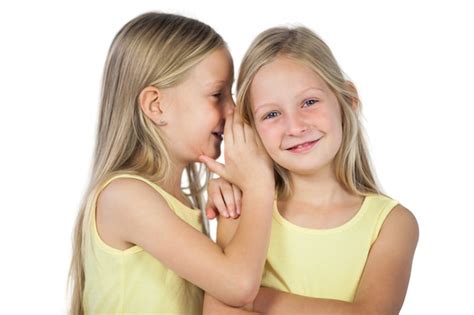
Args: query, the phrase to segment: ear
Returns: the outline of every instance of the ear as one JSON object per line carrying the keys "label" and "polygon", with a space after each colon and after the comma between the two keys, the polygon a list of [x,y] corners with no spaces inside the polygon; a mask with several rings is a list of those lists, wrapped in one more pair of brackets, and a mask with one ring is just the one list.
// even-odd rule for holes
{"label": "ear", "polygon": [[160,92],[157,88],[152,86],[148,86],[141,91],[139,95],[139,104],[142,110],[147,117],[156,123],[162,119],[163,119],[163,105],[161,101],[162,96]]}
{"label": "ear", "polygon": [[352,101],[351,105],[353,110],[356,111],[359,109],[359,99],[357,90],[353,82],[349,81],[346,81],[346,84],[348,88],[352,95]]}

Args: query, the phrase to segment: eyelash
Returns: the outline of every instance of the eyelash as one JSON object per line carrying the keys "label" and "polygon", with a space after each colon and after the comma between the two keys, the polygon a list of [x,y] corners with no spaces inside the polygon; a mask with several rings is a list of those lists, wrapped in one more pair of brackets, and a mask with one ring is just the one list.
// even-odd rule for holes
{"label": "eyelash", "polygon": [[[306,108],[307,107],[316,105],[319,101],[320,100],[314,99],[307,99],[309,100],[305,100],[303,103],[303,107],[305,107],[304,104],[305,105],[307,105]],[[263,116],[263,120],[272,119],[276,117],[277,116],[274,116],[270,117],[271,114],[275,114],[278,112],[274,111],[270,111],[272,112],[269,112]],[[314,102],[310,104],[306,104],[309,102]]]}
{"label": "eyelash", "polygon": [[[212,94],[212,97],[214,97],[218,99],[220,99],[225,93],[226,92],[221,92],[223,91]],[[232,92],[230,93],[229,93],[232,98],[235,96],[233,92]]]}
{"label": "eyelash", "polygon": [[277,113],[276,111],[272,111],[270,112],[265,115],[264,114],[263,120],[271,119],[277,116],[270,117],[271,114],[276,113]]}
{"label": "eyelash", "polygon": [[306,103],[313,101],[311,102],[315,102],[311,104],[308,106],[312,106],[319,102],[317,99],[309,99],[307,100],[306,101],[305,99],[304,104],[308,104]]}

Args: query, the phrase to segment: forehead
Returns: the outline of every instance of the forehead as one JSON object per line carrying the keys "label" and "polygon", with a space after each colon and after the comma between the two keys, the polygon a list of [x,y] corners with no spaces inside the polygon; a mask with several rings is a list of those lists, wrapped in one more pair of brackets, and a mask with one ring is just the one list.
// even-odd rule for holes
{"label": "forehead", "polygon": [[321,77],[310,67],[304,63],[287,57],[277,57],[276,59],[259,69],[254,78],[250,87],[250,95],[253,103],[269,102],[273,98],[285,97],[290,93],[295,93],[309,87],[319,89],[325,92],[329,89],[327,85]]}
{"label": "forehead", "polygon": [[200,85],[206,85],[211,84],[215,81],[227,81],[232,80],[233,76],[233,63],[232,58],[229,52],[226,48],[221,48],[214,51],[202,60],[190,71],[189,78],[192,80],[200,83]]}

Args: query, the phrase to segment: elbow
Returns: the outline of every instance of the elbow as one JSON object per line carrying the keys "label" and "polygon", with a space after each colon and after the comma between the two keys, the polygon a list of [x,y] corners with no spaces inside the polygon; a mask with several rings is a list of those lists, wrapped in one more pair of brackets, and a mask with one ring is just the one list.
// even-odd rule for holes
{"label": "elbow", "polygon": [[240,306],[244,306],[249,304],[253,304],[254,301],[259,291],[261,281],[260,276],[259,278],[247,280],[248,281],[243,281],[242,286],[242,293]]}
{"label": "elbow", "polygon": [[235,280],[235,289],[232,295],[232,302],[229,304],[235,307],[242,307],[249,304],[252,304],[254,300],[258,293],[260,286],[260,278],[245,276],[247,277],[240,277]]}

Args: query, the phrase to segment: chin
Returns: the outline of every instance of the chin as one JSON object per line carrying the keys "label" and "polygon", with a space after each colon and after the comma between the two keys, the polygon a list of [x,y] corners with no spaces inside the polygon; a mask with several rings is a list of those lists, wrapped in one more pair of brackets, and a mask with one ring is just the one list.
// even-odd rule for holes
{"label": "chin", "polygon": [[205,154],[211,158],[216,159],[221,155],[221,151],[220,148],[215,148],[217,149],[211,150],[210,151],[205,153]]}
{"label": "chin", "polygon": [[306,175],[311,175],[319,171],[322,167],[322,165],[313,163],[301,163],[297,164],[293,163],[277,163],[281,166],[290,172],[299,175],[308,176]]}

